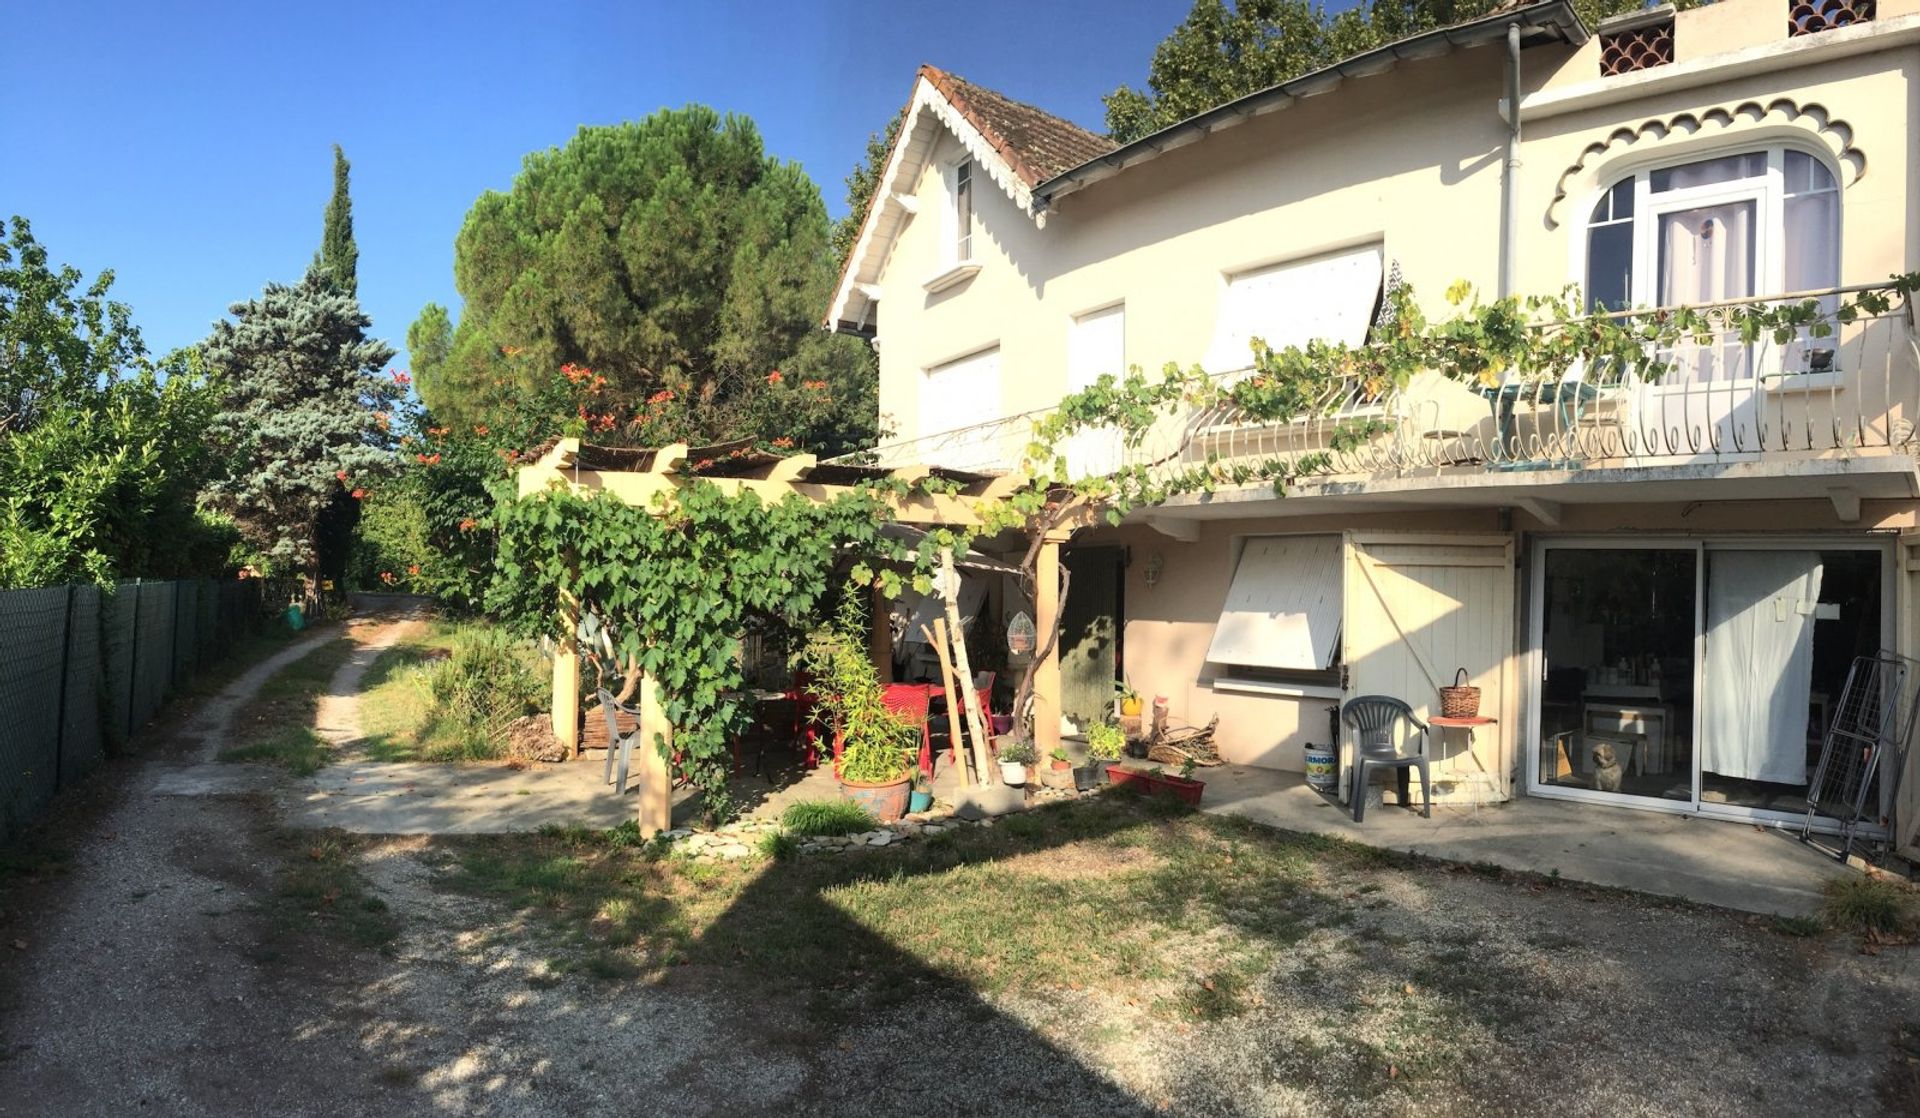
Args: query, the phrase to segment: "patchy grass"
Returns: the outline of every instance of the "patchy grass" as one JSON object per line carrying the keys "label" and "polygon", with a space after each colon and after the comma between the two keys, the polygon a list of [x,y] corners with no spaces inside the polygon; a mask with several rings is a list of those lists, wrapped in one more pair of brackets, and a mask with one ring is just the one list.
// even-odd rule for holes
{"label": "patchy grass", "polygon": [[[363,681],[360,715],[367,753],[373,760],[448,762],[498,759],[504,752],[504,725],[544,695],[532,652],[504,640],[498,628],[481,622],[436,620],[424,630],[382,652]],[[498,704],[501,710],[479,709]]]}
{"label": "patchy grass", "polygon": [[384,949],[398,934],[398,924],[385,902],[371,892],[358,867],[358,854],[365,844],[364,839],[332,832],[285,832],[279,839],[285,860],[268,903],[269,947],[312,934],[359,949]]}
{"label": "patchy grass", "polygon": [[1899,938],[1911,936],[1920,924],[1920,899],[1912,887],[1886,879],[1857,875],[1850,875],[1830,881],[1820,914],[1828,926],[1840,931],[1881,938]]}
{"label": "patchy grass", "polygon": [[[617,832],[555,831],[509,843],[483,837],[448,841],[458,857],[447,887],[504,901],[544,922],[579,970],[586,959],[613,954],[639,974],[657,977],[676,964],[723,966],[752,987],[808,994],[861,987],[871,997],[905,996],[929,974],[981,991],[1102,989],[1138,1000],[1165,1018],[1221,1018],[1258,1003],[1252,980],[1313,928],[1341,925],[1346,902],[1314,885],[1330,869],[1365,868],[1372,854],[1343,843],[1258,830],[1236,820],[1189,814],[1146,801],[1114,797],[1026,814],[878,853],[715,865],[657,856],[657,848],[617,845]],[[1056,855],[1070,859],[1072,874],[1058,873]]]}
{"label": "patchy grass", "polygon": [[868,810],[848,800],[812,800],[792,803],[781,813],[781,825],[790,833],[802,835],[837,836],[855,834],[872,830],[878,826],[878,821]]}
{"label": "patchy grass", "polygon": [[266,681],[255,696],[235,715],[229,746],[218,755],[223,762],[263,761],[283,765],[298,774],[308,775],[329,763],[330,750],[313,731],[318,703],[334,675],[352,655],[356,646],[353,638],[343,635],[322,645]]}
{"label": "patchy grass", "polygon": [[329,762],[330,748],[311,726],[290,726],[247,746],[221,751],[219,759],[226,762],[265,762],[279,765],[300,776],[312,775]]}

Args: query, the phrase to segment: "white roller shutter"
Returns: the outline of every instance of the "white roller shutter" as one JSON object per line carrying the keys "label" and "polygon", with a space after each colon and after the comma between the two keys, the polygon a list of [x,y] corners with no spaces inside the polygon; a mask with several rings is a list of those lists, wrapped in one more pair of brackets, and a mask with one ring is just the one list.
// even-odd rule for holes
{"label": "white roller shutter", "polygon": [[1237,566],[1207,657],[1211,662],[1278,669],[1319,670],[1332,666],[1342,620],[1341,539],[1336,536],[1303,536],[1248,539]]}
{"label": "white roller shutter", "polygon": [[1309,259],[1254,269],[1229,276],[1224,293],[1214,339],[1206,365],[1211,372],[1224,372],[1252,365],[1251,340],[1259,336],[1275,351],[1317,340],[1355,345],[1364,342],[1382,286],[1384,252],[1378,244]]}

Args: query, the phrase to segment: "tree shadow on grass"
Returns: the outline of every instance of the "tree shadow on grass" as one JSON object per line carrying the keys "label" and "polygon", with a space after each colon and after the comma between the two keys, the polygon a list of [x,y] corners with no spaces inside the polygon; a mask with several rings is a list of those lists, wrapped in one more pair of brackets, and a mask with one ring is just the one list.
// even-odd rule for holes
{"label": "tree shadow on grass", "polygon": [[[551,988],[513,1012],[553,1052],[570,1036],[608,1037],[645,1060],[595,1058],[539,1082],[567,1099],[644,1098],[676,1113],[884,1113],[1093,1114],[1297,1112],[1401,1113],[1439,1104],[1498,1113],[1533,1113],[1576,1100],[1669,1112],[1718,1108],[1752,1097],[1756,1112],[1791,1112],[1796,1089],[1765,1072],[1816,1037],[1756,1032],[1800,999],[1792,946],[1702,910],[1597,893],[1132,801],[1101,797],[870,852],[808,856],[751,867],[663,859],[628,830],[447,842],[446,897],[476,894],[506,902],[517,914],[501,929],[494,906],[472,920],[495,928],[500,944],[535,945],[513,978],[496,1002]],[[1681,982],[1701,981],[1755,1006],[1750,1018],[1707,1013],[1675,1023],[1671,992]],[[510,1104],[514,1077],[467,1075],[466,1103]],[[467,1058],[493,1041],[494,1017],[483,1011],[459,1037]],[[458,1062],[427,1057],[423,1083],[447,1082]]]}
{"label": "tree shadow on grass", "polygon": [[[1405,859],[1334,840],[1290,836],[1157,804],[1106,798],[1002,818],[995,827],[950,832],[893,850],[810,856],[770,864],[750,877],[733,867],[661,860],[608,845],[604,832],[549,833],[541,850],[466,843],[453,887],[506,900],[552,932],[549,969],[718,997],[739,1009],[738,1027],[797,1058],[801,1069],[776,1107],[787,1113],[937,1112],[960,1098],[980,1113],[1157,1113],[1103,1069],[1139,1030],[1189,1034],[1260,1010],[1275,962],[1321,928],[1385,957],[1392,948],[1357,932],[1359,903],[1314,882],[1321,866],[1393,868]],[[1274,1037],[1278,1062],[1305,1084],[1330,1079],[1342,1094],[1364,1081],[1366,1096],[1403,1092],[1421,1057],[1390,1038],[1342,1037],[1336,1024],[1319,1037]],[[1436,992],[1422,1027],[1484,1034],[1507,1009],[1483,993],[1518,978],[1492,959],[1454,989]],[[1233,1068],[1208,1074],[1162,1066],[1143,1074],[1171,1097],[1221,1096],[1232,1111]],[[1329,1014],[1369,983],[1397,992],[1401,972],[1375,963],[1328,982]],[[1124,1060],[1158,1060],[1144,1043]]]}

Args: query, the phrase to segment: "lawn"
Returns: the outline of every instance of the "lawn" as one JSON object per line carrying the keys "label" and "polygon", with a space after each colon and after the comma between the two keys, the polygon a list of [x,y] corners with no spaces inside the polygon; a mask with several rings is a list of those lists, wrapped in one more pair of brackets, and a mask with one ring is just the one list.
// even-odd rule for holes
{"label": "lawn", "polygon": [[1809,998],[1831,1005],[1890,996],[1847,970],[1861,958],[1850,935],[1476,867],[1452,866],[1116,797],[1103,797],[861,854],[701,864],[666,854],[628,830],[440,840],[428,854],[437,890],[494,904],[504,915],[451,932],[476,949],[539,960],[524,976],[535,991],[571,980],[610,985],[616,1010],[694,989],[822,1038],[880,1029],[906,1052],[955,1040],[913,1032],[957,1005],[982,1005],[1001,1033],[1017,1022],[1023,1060],[1066,1060],[1156,1106],[1202,1111],[1279,1113],[1538,1112],[1564,1091],[1580,1092],[1579,1113],[1794,1112],[1815,1102],[1914,1101],[1911,1050],[1920,1015],[1894,1006],[1806,1019]]}

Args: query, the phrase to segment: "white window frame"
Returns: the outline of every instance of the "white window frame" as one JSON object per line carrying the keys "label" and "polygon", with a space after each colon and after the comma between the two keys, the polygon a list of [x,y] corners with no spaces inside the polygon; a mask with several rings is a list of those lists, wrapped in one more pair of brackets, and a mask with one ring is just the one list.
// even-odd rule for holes
{"label": "white window frame", "polygon": [[[977,170],[970,154],[946,166],[943,176],[947,198],[944,210],[942,259],[950,268],[973,263],[972,241],[974,233],[974,192]],[[964,218],[961,213],[963,196],[966,203]]]}
{"label": "white window frame", "polygon": [[[1827,172],[1832,188],[1795,194],[1831,192],[1844,202],[1841,174],[1818,150],[1796,144],[1750,142],[1700,149],[1656,161],[1647,161],[1602,179],[1585,200],[1570,256],[1570,279],[1586,294],[1591,278],[1588,273],[1588,237],[1594,228],[1627,220],[1632,224],[1631,276],[1627,294],[1628,306],[1651,307],[1660,305],[1658,232],[1660,215],[1721,203],[1747,201],[1755,202],[1754,261],[1754,296],[1785,294],[1785,156],[1789,150],[1812,159]],[[1764,172],[1752,177],[1654,193],[1650,178],[1657,171],[1751,153],[1765,153]],[[1594,222],[1592,213],[1617,184],[1630,179],[1633,183],[1633,218]],[[1782,380],[1782,347],[1764,343],[1750,367],[1755,376],[1721,384],[1751,385],[1758,380]],[[1839,205],[1832,249],[1837,280],[1841,273],[1845,205]],[[1804,381],[1808,374],[1795,372],[1791,379]]]}

